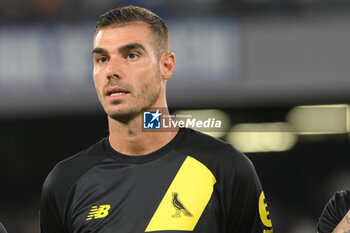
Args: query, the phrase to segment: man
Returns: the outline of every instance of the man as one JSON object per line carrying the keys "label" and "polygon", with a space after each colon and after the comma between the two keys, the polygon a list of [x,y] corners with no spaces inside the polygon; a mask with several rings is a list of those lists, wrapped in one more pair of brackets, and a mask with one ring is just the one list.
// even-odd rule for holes
{"label": "man", "polygon": [[317,227],[319,233],[350,233],[350,191],[343,190],[336,193],[329,201],[325,207],[319,219]]}
{"label": "man", "polygon": [[[168,114],[166,98],[166,83],[174,72],[175,62],[174,54],[170,53],[168,29],[163,20],[152,12],[139,7],[129,6],[109,11],[102,15],[96,26],[93,47],[94,68],[93,73],[96,90],[100,101],[108,116],[109,136],[87,149],[59,163],[48,176],[43,186],[40,216],[42,233],[91,232],[135,233],[144,232],[172,232],[229,233],[272,232],[272,226],[264,195],[260,183],[253,166],[246,156],[238,152],[230,145],[190,129],[173,127],[169,130],[144,131],[142,124],[143,114],[146,110],[158,109],[164,114]],[[160,112],[155,111],[152,116],[158,119]]]}

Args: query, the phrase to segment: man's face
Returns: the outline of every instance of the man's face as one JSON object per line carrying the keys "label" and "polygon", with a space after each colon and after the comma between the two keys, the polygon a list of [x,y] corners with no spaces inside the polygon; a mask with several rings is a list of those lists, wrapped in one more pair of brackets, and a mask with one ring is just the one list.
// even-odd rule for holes
{"label": "man's face", "polygon": [[96,90],[100,101],[107,115],[114,119],[132,116],[140,112],[146,108],[154,106],[157,102],[160,95],[162,78],[161,75],[159,61],[155,47],[155,42],[151,30],[146,23],[138,22],[132,24],[116,27],[101,28],[95,36],[93,53],[94,65],[93,76]]}

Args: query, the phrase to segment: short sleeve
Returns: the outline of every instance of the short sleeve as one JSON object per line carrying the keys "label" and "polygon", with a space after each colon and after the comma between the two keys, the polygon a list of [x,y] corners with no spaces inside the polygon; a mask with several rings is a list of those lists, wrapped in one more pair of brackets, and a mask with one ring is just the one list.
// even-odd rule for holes
{"label": "short sleeve", "polygon": [[55,186],[52,179],[52,173],[50,173],[43,186],[42,191],[41,199],[40,214],[40,233],[63,233],[65,232],[62,214],[62,209],[64,205],[62,198],[59,197],[55,189]]}
{"label": "short sleeve", "polygon": [[243,154],[237,151],[234,152],[235,159],[231,165],[226,164],[226,173],[224,178],[223,189],[224,190],[223,194],[224,206],[228,207],[225,214],[228,217],[227,222],[227,232],[232,233],[240,233],[244,232],[249,233],[264,233],[272,232],[272,223],[264,193],[261,186],[260,181],[253,165],[249,159]]}
{"label": "short sleeve", "polygon": [[63,233],[70,232],[71,230],[68,214],[71,203],[67,201],[70,196],[70,192],[73,188],[75,181],[90,168],[95,164],[104,159],[106,156],[103,145],[105,139],[104,138],[89,148],[80,152],[77,154],[58,163],[50,173],[43,184],[40,209],[40,229],[41,233]]}

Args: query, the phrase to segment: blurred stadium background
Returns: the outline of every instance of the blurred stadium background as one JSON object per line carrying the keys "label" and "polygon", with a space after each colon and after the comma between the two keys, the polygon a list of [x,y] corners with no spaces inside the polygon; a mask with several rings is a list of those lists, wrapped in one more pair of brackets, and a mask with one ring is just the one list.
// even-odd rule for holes
{"label": "blurred stadium background", "polygon": [[94,25],[99,15],[104,11],[118,6],[132,4],[147,7],[162,16],[169,25],[173,49],[177,59],[176,71],[168,85],[168,100],[172,110],[199,116],[215,117],[224,121],[225,129],[214,135],[229,142],[247,154],[254,164],[263,184],[274,226],[275,232],[288,233],[316,232],[316,223],[324,205],[337,190],[350,188],[350,127],[349,123],[350,79],[350,2],[346,0],[151,0],[143,1],[97,0],[1,0],[0,5],[0,179],[1,188],[0,219],[10,233],[30,233],[39,231],[38,218],[41,186],[48,173],[57,162],[78,152],[107,135],[107,121],[93,88],[91,51]]}

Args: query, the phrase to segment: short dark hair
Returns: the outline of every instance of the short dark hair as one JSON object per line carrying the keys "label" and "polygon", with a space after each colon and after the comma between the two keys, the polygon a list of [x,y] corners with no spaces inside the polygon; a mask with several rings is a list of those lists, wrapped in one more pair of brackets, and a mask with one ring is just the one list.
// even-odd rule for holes
{"label": "short dark hair", "polygon": [[155,36],[155,45],[158,46],[161,53],[165,53],[169,52],[170,48],[170,41],[168,29],[164,21],[157,15],[151,11],[147,9],[141,7],[135,6],[125,6],[110,10],[101,15],[95,27],[95,35],[103,28],[117,26],[121,26],[129,24],[136,22],[144,22],[149,25],[151,30]]}

